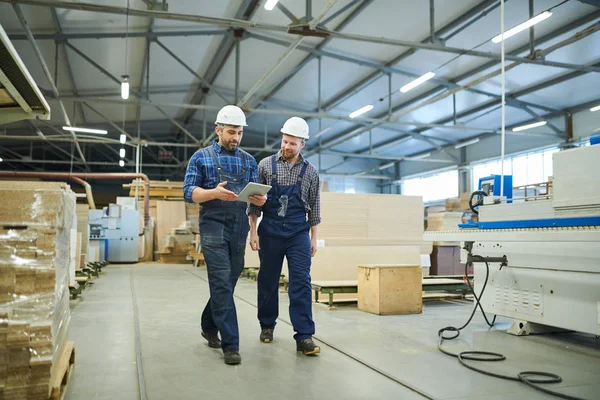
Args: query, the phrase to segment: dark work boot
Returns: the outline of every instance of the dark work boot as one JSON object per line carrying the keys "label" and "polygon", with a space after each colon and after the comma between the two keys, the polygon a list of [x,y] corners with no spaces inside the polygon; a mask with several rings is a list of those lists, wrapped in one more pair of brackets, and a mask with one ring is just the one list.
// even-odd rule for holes
{"label": "dark work boot", "polygon": [[262,329],[261,332],[260,337],[260,341],[264,343],[271,343],[273,340],[273,329],[267,329]]}
{"label": "dark work boot", "polygon": [[238,351],[227,351],[225,352],[224,353],[224,360],[225,364],[230,365],[236,365],[241,363],[241,357]]}
{"label": "dark work boot", "polygon": [[297,342],[297,351],[302,353],[306,355],[315,355],[320,353],[320,348],[316,345],[314,343],[312,339],[305,339]]}
{"label": "dark work boot", "polygon": [[212,348],[221,348],[221,342],[219,338],[217,333],[209,333],[202,331],[201,334],[208,342],[208,346]]}

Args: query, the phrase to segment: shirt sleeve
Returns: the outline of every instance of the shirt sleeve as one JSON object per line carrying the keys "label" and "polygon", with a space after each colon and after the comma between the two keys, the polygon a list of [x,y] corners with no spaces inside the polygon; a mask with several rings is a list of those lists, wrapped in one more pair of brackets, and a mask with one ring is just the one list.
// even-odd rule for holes
{"label": "shirt sleeve", "polygon": [[320,208],[320,178],[318,172],[314,171],[313,179],[311,179],[311,183],[309,191],[308,202],[310,207],[310,211],[308,213],[308,219],[310,226],[314,226],[321,223]]}
{"label": "shirt sleeve", "polygon": [[187,168],[184,180],[183,192],[184,194],[184,200],[189,203],[193,203],[192,196],[193,191],[196,187],[200,187],[204,177],[202,172],[201,165],[201,161],[202,157],[200,152],[196,152],[192,157],[189,162]]}
{"label": "shirt sleeve", "polygon": [[[265,168],[265,163],[261,162],[255,169],[253,173],[252,172],[250,180],[257,183],[266,184]],[[247,214],[250,215],[255,215],[258,217],[260,217],[262,213],[262,207],[260,207],[250,203],[248,203]],[[252,176],[255,176],[256,180],[252,180]]]}

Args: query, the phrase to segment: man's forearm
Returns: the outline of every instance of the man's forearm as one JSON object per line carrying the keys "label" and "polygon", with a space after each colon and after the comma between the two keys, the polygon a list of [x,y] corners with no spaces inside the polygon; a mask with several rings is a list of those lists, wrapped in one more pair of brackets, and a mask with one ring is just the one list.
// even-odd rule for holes
{"label": "man's forearm", "polygon": [[203,203],[212,200],[216,199],[216,191],[213,189],[203,189],[199,187],[194,188],[194,189],[192,193],[192,201],[195,203]]}
{"label": "man's forearm", "polygon": [[249,214],[248,217],[249,218],[250,232],[254,233],[255,232],[256,232],[257,227],[257,223],[258,217],[256,214]]}
{"label": "man's forearm", "polygon": [[313,225],[310,230],[311,232],[311,239],[316,240],[317,238],[318,229],[318,225]]}

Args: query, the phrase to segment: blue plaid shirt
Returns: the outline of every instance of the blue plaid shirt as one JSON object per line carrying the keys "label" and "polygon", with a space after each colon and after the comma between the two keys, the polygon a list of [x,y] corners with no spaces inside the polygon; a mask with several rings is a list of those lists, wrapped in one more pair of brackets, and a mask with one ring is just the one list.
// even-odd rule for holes
{"label": "blue plaid shirt", "polygon": [[[192,203],[192,192],[197,187],[204,189],[213,189],[218,185],[219,180],[217,167],[207,147],[196,151],[189,161],[184,181],[183,191],[185,201]],[[245,158],[247,168],[246,175],[246,179],[250,182],[258,182],[257,163],[254,157],[238,148],[234,152],[230,152],[223,148],[215,141],[211,144],[218,156],[224,172],[229,173],[238,174],[242,172],[242,157]]]}

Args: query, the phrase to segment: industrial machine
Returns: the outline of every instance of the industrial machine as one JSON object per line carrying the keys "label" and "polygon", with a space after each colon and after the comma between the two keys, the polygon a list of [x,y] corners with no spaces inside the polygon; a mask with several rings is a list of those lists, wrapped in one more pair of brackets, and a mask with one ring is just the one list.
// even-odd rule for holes
{"label": "industrial machine", "polygon": [[139,223],[140,219],[138,210],[125,209],[117,204],[112,204],[101,210],[90,210],[88,220],[90,224],[90,241],[100,241],[100,258],[112,263],[134,262],[138,262],[139,228]]}
{"label": "industrial machine", "polygon": [[[481,293],[488,267],[489,277],[481,302],[485,312],[515,319],[508,332],[518,335],[554,330],[560,328],[600,335],[600,180],[593,166],[600,160],[600,144],[560,151],[553,155],[554,174],[551,194],[543,199],[511,198],[498,192],[498,180],[480,182],[480,191],[471,200],[479,198],[474,208],[479,214],[478,222],[473,222],[455,230],[425,233],[425,241],[458,241],[462,243],[461,261],[473,263],[474,269],[475,293]],[[494,183],[487,196],[483,184]]]}

